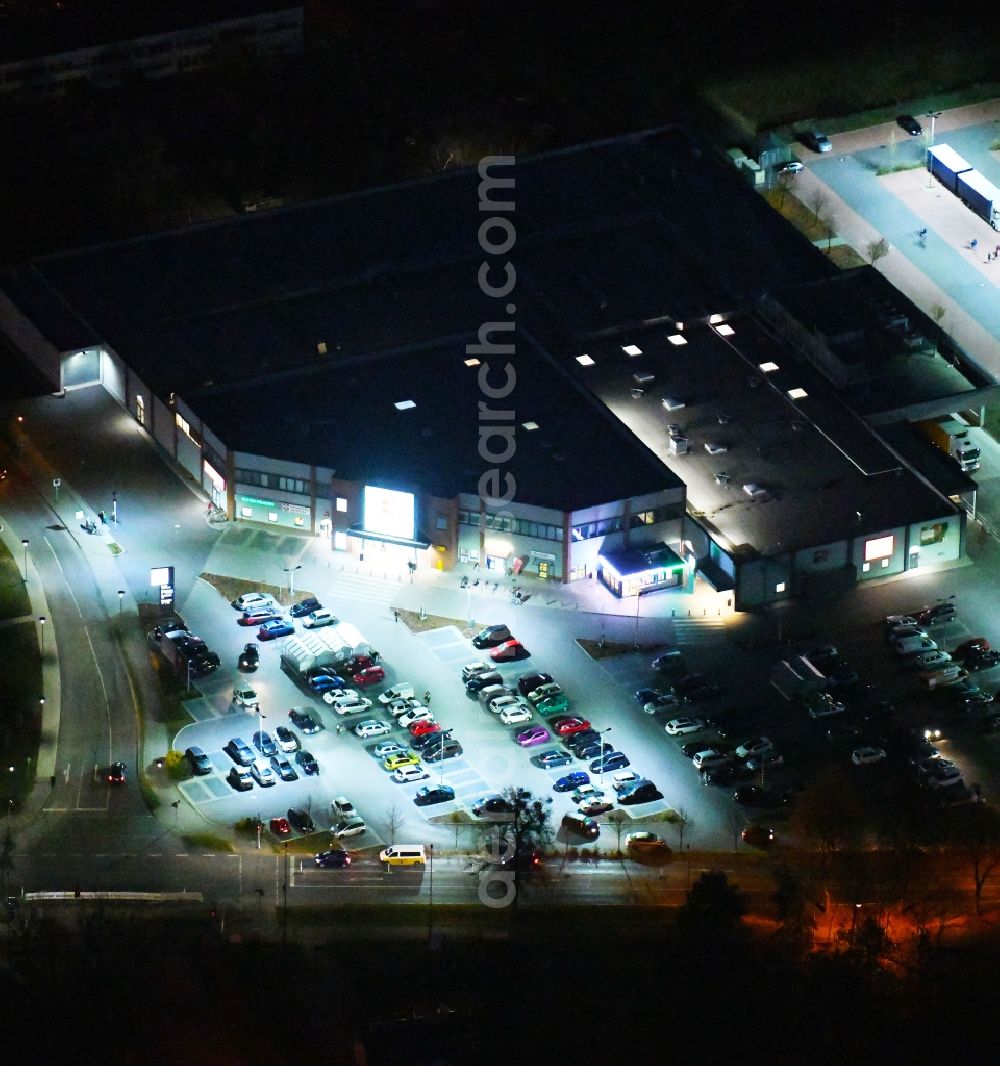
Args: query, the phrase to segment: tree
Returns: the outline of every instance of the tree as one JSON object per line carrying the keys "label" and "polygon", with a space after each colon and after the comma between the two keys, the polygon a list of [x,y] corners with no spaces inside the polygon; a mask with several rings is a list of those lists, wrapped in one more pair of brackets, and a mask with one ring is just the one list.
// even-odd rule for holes
{"label": "tree", "polygon": [[690,932],[721,938],[730,938],[740,930],[746,910],[744,897],[723,871],[705,871],[691,887],[678,916],[679,924]]}
{"label": "tree", "polygon": [[973,875],[976,915],[982,915],[982,895],[985,884],[1000,866],[1000,818],[994,810],[980,802],[970,808],[956,813],[964,816],[954,829],[959,853],[963,855]]}
{"label": "tree", "polygon": [[794,957],[804,957],[812,947],[815,924],[815,903],[804,883],[788,866],[782,866],[774,872],[777,885],[773,898],[781,924],[775,936]]}
{"label": "tree", "polygon": [[873,266],[881,259],[887,256],[890,251],[890,245],[884,237],[877,240],[869,242],[866,247],[867,254]]}
{"label": "tree", "polygon": [[686,830],[694,825],[694,821],[684,807],[678,807],[673,812],[673,816],[670,820],[674,825],[678,834],[679,850],[683,855],[684,847],[684,837]]}
{"label": "tree", "polygon": [[616,834],[616,850],[621,857],[621,841],[622,833],[626,826],[630,825],[632,821],[631,817],[621,808],[616,808],[608,813],[606,820],[608,824],[612,826]]}
{"label": "tree", "polygon": [[397,835],[404,822],[404,815],[395,801],[385,812],[384,816],[388,843],[394,843]]}
{"label": "tree", "polygon": [[841,767],[833,766],[818,774],[812,786],[798,797],[793,814],[793,828],[798,834],[814,839],[828,856],[834,854],[859,833],[864,817],[864,806],[849,775]]}
{"label": "tree", "polygon": [[813,213],[815,223],[819,226],[821,217],[825,215],[825,210],[827,206],[827,195],[823,189],[818,188],[809,196],[809,206]]}

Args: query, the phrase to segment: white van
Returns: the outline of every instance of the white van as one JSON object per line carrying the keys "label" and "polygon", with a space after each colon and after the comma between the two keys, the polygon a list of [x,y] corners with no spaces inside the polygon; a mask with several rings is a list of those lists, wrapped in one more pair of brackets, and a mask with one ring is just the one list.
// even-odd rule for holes
{"label": "white van", "polygon": [[233,688],[233,695],[232,700],[235,705],[249,709],[255,710],[259,702],[258,696],[254,688],[248,684],[244,683],[237,683]]}
{"label": "white van", "polygon": [[959,663],[948,663],[935,670],[921,672],[919,678],[921,685],[929,690],[942,686],[952,684],[968,675]]}
{"label": "white van", "polygon": [[937,650],[938,646],[936,642],[928,637],[916,633],[894,641],[894,646],[897,654],[901,656],[914,655]]}
{"label": "white van", "polygon": [[424,845],[408,844],[393,844],[382,850],[379,855],[379,860],[392,866],[421,865],[426,864],[426,850]]}
{"label": "white van", "polygon": [[379,695],[379,702],[384,705],[389,704],[393,699],[412,697],[414,696],[414,688],[412,683],[401,682],[396,684]]}

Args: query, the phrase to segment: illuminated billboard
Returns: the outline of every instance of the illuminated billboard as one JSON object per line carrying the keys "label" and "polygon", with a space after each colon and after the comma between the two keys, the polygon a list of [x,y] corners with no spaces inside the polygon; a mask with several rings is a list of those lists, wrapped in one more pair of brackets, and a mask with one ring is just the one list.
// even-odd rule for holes
{"label": "illuminated billboard", "polygon": [[867,541],[864,548],[864,561],[869,562],[891,557],[894,549],[894,536],[887,536]]}
{"label": "illuminated billboard", "polygon": [[370,486],[364,486],[364,527],[366,531],[412,541],[415,531],[415,504],[413,494]]}

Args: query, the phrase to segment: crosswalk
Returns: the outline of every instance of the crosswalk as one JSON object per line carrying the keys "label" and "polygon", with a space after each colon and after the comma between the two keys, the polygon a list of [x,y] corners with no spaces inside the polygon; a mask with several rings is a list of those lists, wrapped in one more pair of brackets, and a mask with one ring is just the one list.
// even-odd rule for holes
{"label": "crosswalk", "polygon": [[398,602],[400,586],[381,577],[372,576],[341,571],[324,586],[324,598],[328,598],[334,605],[344,602],[359,602],[375,606],[389,606],[394,600]]}
{"label": "crosswalk", "polygon": [[684,651],[686,645],[719,645],[728,642],[727,624],[724,618],[703,617],[705,618],[677,618],[672,620],[673,642]]}

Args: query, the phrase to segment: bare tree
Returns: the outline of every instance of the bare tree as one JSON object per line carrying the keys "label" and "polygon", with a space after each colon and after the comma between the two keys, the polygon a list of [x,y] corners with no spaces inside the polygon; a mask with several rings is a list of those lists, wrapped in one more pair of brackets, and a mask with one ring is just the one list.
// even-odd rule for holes
{"label": "bare tree", "polygon": [[972,809],[962,812],[965,816],[956,828],[958,835],[958,848],[971,868],[974,886],[976,913],[982,915],[982,894],[986,883],[1000,866],[1000,816],[983,804],[976,804]]}
{"label": "bare tree", "polygon": [[795,175],[789,171],[780,171],[777,177],[778,199],[777,207],[780,211],[783,207],[785,198],[791,187]]}
{"label": "bare tree", "polygon": [[836,217],[831,214],[824,219],[824,223],[827,233],[827,254],[829,255],[832,245],[832,241],[835,235],[836,231],[835,229]]}
{"label": "bare tree", "polygon": [[889,255],[890,247],[886,239],[884,237],[868,243],[865,249],[873,266],[881,259]]}
{"label": "bare tree", "polygon": [[671,820],[678,834],[679,850],[683,855],[684,847],[684,837],[686,830],[694,825],[694,821],[684,807],[679,807],[674,810],[674,815]]}
{"label": "bare tree", "polygon": [[403,811],[399,808],[398,804],[394,802],[385,812],[384,817],[386,828],[387,837],[390,844],[395,842],[396,836],[403,824],[405,819]]}
{"label": "bare tree", "polygon": [[621,857],[621,838],[623,830],[632,823],[632,819],[625,811],[620,808],[616,808],[609,812],[606,819],[606,823],[612,826],[616,834],[616,848],[619,858]]}
{"label": "bare tree", "polygon": [[813,211],[814,221],[818,226],[822,215],[825,215],[825,211],[828,203],[828,199],[825,191],[821,188],[818,188],[811,193],[808,202],[808,207]]}

